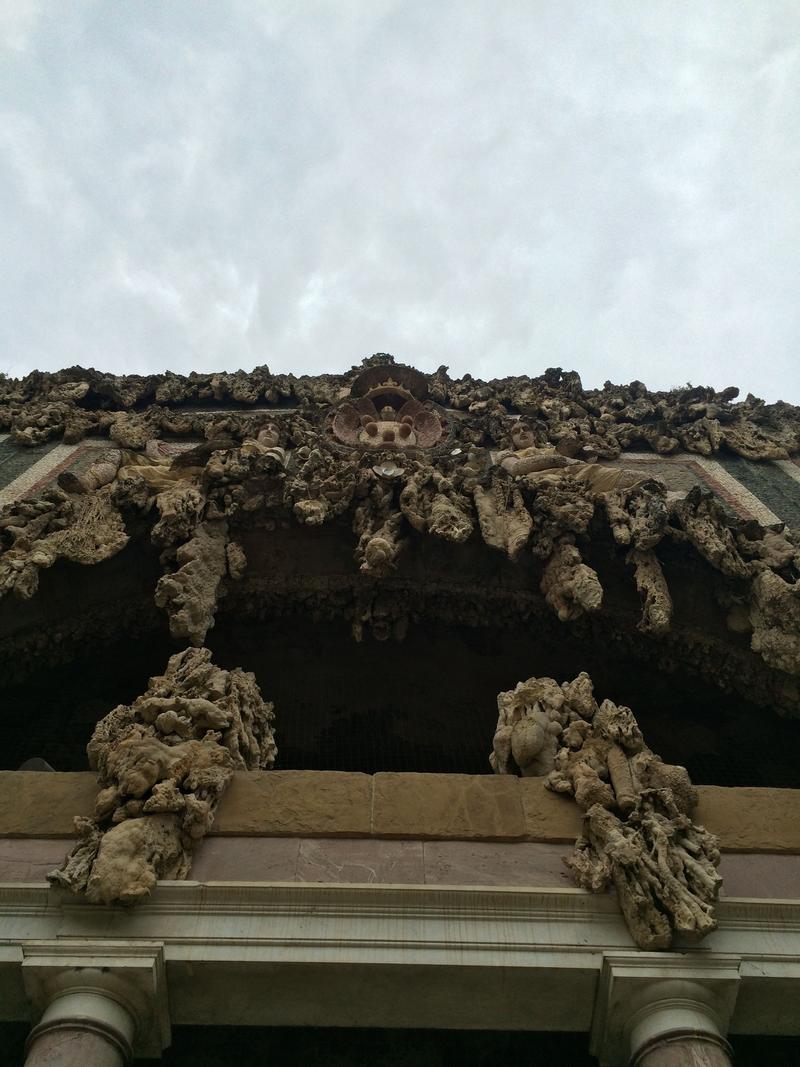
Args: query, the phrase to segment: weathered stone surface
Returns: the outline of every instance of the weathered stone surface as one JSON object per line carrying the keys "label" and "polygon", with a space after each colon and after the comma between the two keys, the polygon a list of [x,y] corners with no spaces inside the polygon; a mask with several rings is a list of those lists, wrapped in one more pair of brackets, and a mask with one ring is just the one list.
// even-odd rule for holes
{"label": "weathered stone surface", "polygon": [[698,939],[715,928],[714,906],[720,889],[718,840],[690,818],[698,797],[684,767],[664,764],[647,746],[631,710],[605,699],[598,708],[589,676],[584,671],[570,683],[557,684],[552,678],[531,678],[498,697],[499,716],[490,763],[498,774],[542,774],[552,765],[545,785],[557,793],[570,794],[587,814],[573,854],[566,861],[580,887],[602,893],[613,883],[620,905],[634,940],[642,949],[669,949],[675,932]]}
{"label": "weathered stone surface", "polygon": [[[373,776],[353,773],[304,771],[235,772],[220,804],[209,837],[240,836],[343,837],[382,836],[371,820]],[[723,852],[800,855],[800,790],[764,788],[697,786],[699,799],[694,818],[718,837]],[[96,776],[91,772],[60,773],[0,772],[0,838],[75,838],[74,815],[91,816],[96,796]],[[570,800],[545,788],[545,777],[509,780],[519,792],[524,820],[524,839],[534,842],[573,842],[581,829],[581,813]],[[415,775],[411,788],[419,795],[419,808],[434,807],[433,797],[428,803],[428,778],[434,798],[440,794],[439,775]],[[429,826],[426,840],[459,838],[462,828],[444,823]],[[478,826],[462,836],[466,840],[480,839]],[[512,826],[517,826],[517,808],[510,804]],[[508,840],[512,835],[504,832],[499,838]],[[489,776],[480,776],[480,781],[493,781]]]}
{"label": "weathered stone surface", "polygon": [[[387,425],[370,396],[382,375],[376,369],[391,363],[394,379],[408,397],[427,394],[436,403],[462,411],[470,423],[478,417],[491,418],[510,410],[524,410],[546,442],[592,446],[601,457],[618,455],[621,449],[644,445],[663,455],[682,447],[701,455],[711,455],[723,446],[750,459],[779,458],[798,451],[800,416],[796,407],[783,403],[768,405],[751,394],[737,404],[738,390],[734,387],[717,392],[705,386],[653,392],[638,380],[622,386],[607,382],[602,389],[584,390],[578,373],[551,367],[538,377],[518,376],[484,382],[469,375],[453,380],[444,366],[433,375],[420,375],[380,352],[344,374],[312,376],[273,374],[264,366],[249,372],[120,376],[77,367],[53,373],[35,371],[23,378],[0,380],[0,431],[10,430],[19,442],[29,445],[61,435],[77,441],[86,433],[110,435],[128,448],[167,424],[203,425],[196,406],[275,405],[289,401],[309,411],[342,402],[334,438],[368,447],[376,438],[385,443],[381,429],[399,427],[397,418]],[[429,404],[410,403],[408,436],[394,435],[398,448],[442,437],[442,428]],[[376,433],[362,432],[358,420],[367,413]],[[232,421],[247,420],[250,412],[243,410]]]}
{"label": "weathered stone surface", "polygon": [[547,842],[573,842],[581,832],[582,824],[582,816],[580,810],[567,798],[554,793],[546,787],[546,776],[519,779],[519,786],[525,821],[525,835],[528,840]]}
{"label": "weathered stone surface", "polygon": [[571,878],[563,863],[563,849],[557,844],[522,842],[426,841],[424,847],[425,884],[439,885],[514,886],[567,888],[571,883]]}
{"label": "weathered stone surface", "polygon": [[425,880],[423,857],[423,843],[418,841],[374,840],[342,840],[319,839],[300,841],[297,880],[307,882],[382,884],[423,884]]}
{"label": "weathered stone surface", "polygon": [[98,723],[87,748],[90,763],[97,772],[101,789],[95,800],[94,818],[76,817],[75,826],[80,838],[59,868],[50,873],[50,880],[95,902],[131,904],[149,893],[158,879],[183,879],[189,871],[193,849],[210,827],[217,804],[234,770],[271,767],[277,754],[272,732],[273,708],[263,702],[254,675],[239,670],[225,671],[212,664],[209,650],[191,648],[170,658],[164,675],[151,678],[147,692],[129,705],[119,705]]}
{"label": "weathered stone surface", "polygon": [[477,776],[453,774],[378,773],[373,777],[373,833],[380,836],[423,839],[444,837],[493,840],[522,840],[525,835],[525,825],[518,783],[511,777]]}
{"label": "weathered stone surface", "polygon": [[[565,624],[607,614],[601,567],[590,551],[610,531],[614,551],[633,565],[629,578],[644,600],[639,630],[663,651],[663,663],[691,662],[707,676],[752,692],[768,676],[770,696],[781,711],[800,714],[800,619],[797,609],[800,548],[794,535],[734,519],[711,495],[694,488],[683,501],[668,500],[664,486],[636,472],[602,462],[644,442],[660,454],[684,448],[705,457],[723,447],[762,459],[800,450],[800,413],[786,404],[767,407],[752,397],[733,405],[736,390],[686,389],[652,395],[640,382],[585,391],[577,374],[555,368],[536,378],[453,381],[443,368],[429,377],[379,354],[345,374],[302,379],[257,368],[251,373],[121,378],[79,369],[0,383],[0,424],[28,443],[85,430],[121,444],[80,478],[62,471],[67,493],[55,489],[0,512],[0,595],[36,596],[39,571],[63,558],[89,565],[114,555],[132,536],[163,547],[154,598],[167,611],[174,639],[200,646],[213,622],[218,601],[245,573],[243,556],[232,546],[289,520],[314,528],[341,518],[353,531],[353,593],[347,598],[303,587],[297,595],[313,611],[336,612],[350,622],[355,638],[402,639],[415,620],[414,587],[386,595],[418,536],[459,546],[479,539],[524,566],[540,560],[539,599]],[[663,563],[676,551],[706,568],[699,572],[708,598],[725,605],[732,629],[712,636],[674,610]],[[752,631],[747,677],[733,667],[721,674],[715,663],[745,654],[734,635]],[[183,454],[157,436],[205,438]],[[267,405],[268,411],[214,408],[230,403]]]}
{"label": "weathered stone surface", "polygon": [[302,836],[338,836],[355,837],[370,834],[372,791],[372,777],[366,774],[328,771],[271,771],[235,775],[220,807],[212,832],[216,834],[252,834]]}
{"label": "weathered stone surface", "polygon": [[44,772],[0,771],[0,837],[75,837],[74,816],[90,817],[93,812],[97,790],[96,775],[90,772]]}
{"label": "weathered stone surface", "polygon": [[230,881],[291,882],[296,880],[300,840],[296,837],[219,837],[209,836],[193,860],[191,878],[197,881]]}
{"label": "weathered stone surface", "polygon": [[719,837],[722,848],[731,852],[775,852],[800,853],[800,790],[753,787],[728,788],[708,785],[698,787],[699,800],[695,813],[695,819]]}

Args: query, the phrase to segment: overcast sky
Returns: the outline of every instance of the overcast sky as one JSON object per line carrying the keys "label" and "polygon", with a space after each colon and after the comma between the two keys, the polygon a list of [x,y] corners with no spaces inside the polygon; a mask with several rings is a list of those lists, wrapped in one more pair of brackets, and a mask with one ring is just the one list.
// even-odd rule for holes
{"label": "overcast sky", "polygon": [[800,2],[772,0],[647,0],[420,0],[0,0],[0,370],[15,375],[76,364],[117,371],[247,369],[266,362],[274,371],[342,371],[378,350],[429,371],[446,362],[453,374],[537,374],[550,365],[579,370],[586,386],[641,378],[654,388],[705,383],[800,401]]}

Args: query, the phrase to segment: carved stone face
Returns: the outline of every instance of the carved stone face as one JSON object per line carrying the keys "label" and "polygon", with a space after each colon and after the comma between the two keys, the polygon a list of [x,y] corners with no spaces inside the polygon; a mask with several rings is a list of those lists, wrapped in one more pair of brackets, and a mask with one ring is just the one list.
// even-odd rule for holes
{"label": "carved stone face", "polygon": [[278,446],[280,441],[280,431],[276,423],[269,422],[258,432],[257,439],[259,443],[268,447],[273,448]]}
{"label": "carved stone face", "polygon": [[535,446],[536,441],[532,430],[528,423],[520,421],[515,424],[511,430],[511,437],[514,450],[518,451]]}

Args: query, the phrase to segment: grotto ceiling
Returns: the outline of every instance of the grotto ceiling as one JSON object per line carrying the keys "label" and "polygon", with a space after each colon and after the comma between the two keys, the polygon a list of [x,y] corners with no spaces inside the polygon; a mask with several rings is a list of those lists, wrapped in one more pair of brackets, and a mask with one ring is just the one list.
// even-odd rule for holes
{"label": "grotto ceiling", "polygon": [[[377,354],[345,374],[295,378],[259,368],[248,374],[116,376],[78,369],[0,381],[0,446],[15,458],[36,453],[37,480],[19,478],[0,493],[0,661],[6,681],[17,682],[122,638],[130,641],[167,627],[175,647],[202,647],[215,624],[267,625],[294,615],[347,626],[357,642],[401,642],[421,624],[515,631],[554,648],[569,639],[610,658],[644,663],[663,675],[683,673],[789,718],[800,716],[800,554],[792,523],[800,494],[795,458],[800,452],[800,409],[701,387],[652,394],[641,382],[584,391],[577,373],[551,369],[540,376],[495,380],[451,379],[444,368],[429,376]],[[767,468],[796,494],[781,517],[745,488]]]}

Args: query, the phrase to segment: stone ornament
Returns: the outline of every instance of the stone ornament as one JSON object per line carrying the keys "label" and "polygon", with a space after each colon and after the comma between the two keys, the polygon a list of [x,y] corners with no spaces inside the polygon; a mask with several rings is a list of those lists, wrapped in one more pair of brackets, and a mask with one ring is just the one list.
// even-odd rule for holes
{"label": "stone ornament", "polygon": [[132,904],[149,893],[158,879],[183,879],[188,874],[194,849],[209,830],[218,802],[234,771],[272,768],[277,752],[273,734],[273,707],[262,700],[254,675],[239,670],[227,671],[214,666],[208,649],[189,648],[171,657],[163,676],[153,677],[146,692],[129,706],[120,705],[99,722],[87,747],[90,766],[99,774],[94,819],[76,818],[80,839],[60,867],[49,875],[50,881],[86,896],[91,902]]}
{"label": "stone ornament", "polygon": [[[380,353],[346,374],[307,378],[273,375],[263,366],[250,374],[121,378],[76,370],[0,384],[0,422],[19,443],[87,433],[106,436],[117,446],[82,473],[63,472],[58,486],[0,509],[0,596],[35,597],[41,571],[63,560],[89,565],[109,559],[137,537],[158,546],[161,574],[152,593],[175,639],[202,648],[223,598],[250,584],[244,535],[289,526],[347,525],[353,535],[350,586],[331,595],[311,585],[302,594],[318,613],[348,618],[356,636],[403,636],[411,623],[407,590],[397,588],[413,546],[429,536],[457,548],[482,543],[527,571],[523,623],[540,607],[566,626],[605,620],[609,598],[598,568],[598,547],[621,558],[639,615],[622,636],[674,663],[677,655],[707,673],[710,639],[734,656],[724,684],[750,696],[766,693],[780,711],[800,715],[800,545],[797,534],[732,517],[712,495],[698,487],[676,501],[661,482],[608,462],[643,443],[662,455],[683,449],[707,456],[724,447],[760,459],[800,451],[800,413],[789,405],[764,406],[751,397],[736,405],[736,390],[689,389],[650,394],[641,383],[585,391],[577,375],[552,368],[540,376],[483,382],[467,377],[454,382],[443,368],[427,376]],[[709,600],[720,606],[720,633],[709,636],[676,615],[666,562],[678,556],[695,567]],[[202,437],[192,448],[167,438]],[[24,662],[25,655],[10,656],[9,670]],[[207,406],[224,403],[241,405],[230,411]]]}
{"label": "stone ornament", "polygon": [[496,773],[547,777],[547,788],[573,796],[584,812],[584,835],[577,840],[574,854],[565,861],[579,887],[601,893],[613,885],[632,937],[641,949],[669,950],[677,934],[697,941],[716,928],[714,908],[722,882],[717,870],[720,858],[716,838],[691,820],[698,798],[685,767],[666,764],[647,747],[631,710],[605,699],[598,708],[590,677],[584,671],[571,682],[560,685],[552,678],[531,678],[498,696],[498,723],[489,762]]}
{"label": "stone ornament", "polygon": [[411,367],[389,364],[366,368],[351,384],[350,397],[331,410],[326,420],[327,431],[337,443],[355,449],[392,451],[427,450],[439,444],[446,435],[446,424],[441,410],[427,400],[428,384],[425,376]]}

